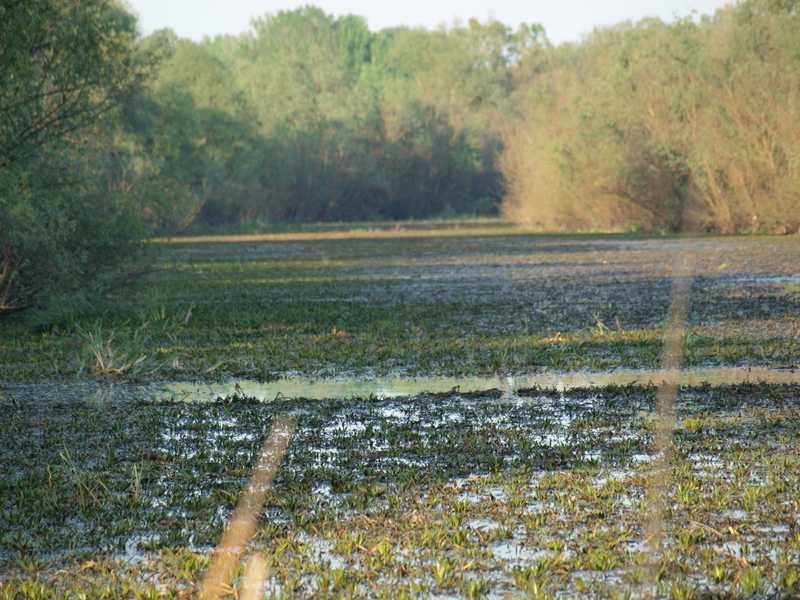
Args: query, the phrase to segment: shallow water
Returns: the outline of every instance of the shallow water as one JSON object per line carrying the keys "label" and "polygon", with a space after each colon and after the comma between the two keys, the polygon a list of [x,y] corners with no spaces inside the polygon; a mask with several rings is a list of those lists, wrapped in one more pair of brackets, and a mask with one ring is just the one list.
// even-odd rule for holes
{"label": "shallow water", "polygon": [[265,383],[246,380],[232,380],[216,383],[172,382],[141,384],[120,384],[101,382],[28,384],[16,383],[0,387],[0,393],[20,401],[64,401],[75,400],[103,402],[125,400],[163,402],[209,402],[221,398],[237,395],[268,402],[278,399],[305,399],[312,400],[370,398],[392,398],[444,393],[467,394],[499,389],[505,395],[513,395],[522,390],[537,388],[562,391],[634,385],[651,386],[674,383],[689,387],[735,385],[750,383],[783,384],[800,384],[800,370],[756,367],[707,367],[676,371],[662,370],[632,370],[555,372],[518,376],[462,377],[427,377],[413,378],[391,377],[366,379],[330,378],[321,379],[293,377]]}
{"label": "shallow water", "polygon": [[[640,387],[601,387],[610,383],[711,382],[722,384],[762,381],[797,382],[797,372],[736,369],[712,369],[679,373],[633,371],[506,378],[441,379],[254,383],[113,385],[96,383],[6,386],[9,419],[0,435],[0,503],[12,508],[0,515],[0,529],[11,533],[0,541],[0,572],[19,557],[50,557],[53,570],[62,569],[79,549],[83,556],[111,556],[133,572],[159,560],[159,552],[182,548],[205,555],[215,544],[274,417],[289,412],[299,424],[263,515],[260,544],[268,553],[282,552],[270,591],[279,590],[294,576],[297,562],[327,572],[341,568],[367,580],[376,559],[375,543],[391,544],[389,563],[408,572],[430,591],[439,590],[431,571],[437,560],[476,567],[473,573],[452,572],[464,584],[475,575],[487,581],[487,596],[504,597],[516,585],[511,574],[554,564],[568,597],[577,597],[577,577],[598,586],[626,586],[625,569],[638,562],[645,545],[637,531],[644,505],[644,471],[653,457],[651,433],[656,390]],[[708,554],[732,565],[745,558],[778,582],[779,552],[795,563],[800,557],[792,534],[799,529],[795,505],[800,397],[795,386],[736,386],[683,388],[677,404],[681,494],[673,502],[705,526],[684,563],[695,564]],[[83,509],[74,500],[77,487],[103,482],[102,502]],[[317,581],[305,578],[297,595],[315,597]],[[685,529],[690,526],[680,512],[673,521]],[[272,401],[278,397],[312,397],[306,400]],[[238,400],[212,401],[236,393]],[[133,466],[142,475],[135,486]],[[722,488],[720,500],[707,500]],[[770,460],[780,447],[781,461]],[[417,390],[445,391],[434,396]],[[605,554],[592,554],[602,544]]]}
{"label": "shallow water", "polygon": [[152,399],[158,401],[188,401],[201,402],[234,395],[238,394],[266,401],[281,398],[320,400],[376,397],[389,398],[448,393],[466,394],[498,389],[507,395],[513,395],[522,390],[534,388],[563,390],[600,388],[614,385],[618,386],[637,385],[648,386],[674,382],[686,386],[710,385],[715,386],[749,383],[800,384],[800,371],[792,369],[772,369],[752,367],[715,367],[675,371],[653,370],[617,370],[606,372],[547,373],[522,376],[405,378],[393,377],[363,380],[347,379],[328,379],[290,378],[267,383],[251,381],[231,381],[217,384],[171,383],[153,391]]}

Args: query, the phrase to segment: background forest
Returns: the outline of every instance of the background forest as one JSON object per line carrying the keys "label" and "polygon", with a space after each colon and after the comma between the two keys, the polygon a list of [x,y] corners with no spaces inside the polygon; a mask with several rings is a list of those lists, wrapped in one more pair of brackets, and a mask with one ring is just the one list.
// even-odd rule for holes
{"label": "background forest", "polygon": [[795,231],[800,221],[800,0],[746,0],[706,17],[670,23],[650,20],[594,31],[580,43],[552,46],[541,27],[529,24],[514,30],[498,22],[470,22],[434,30],[399,28],[373,32],[360,16],[333,17],[313,7],[256,18],[249,32],[193,42],[164,30],[143,38],[130,11],[114,0],[5,0],[0,7],[0,306],[5,312],[24,307],[56,290],[85,289],[86,281],[108,282],[113,268],[153,233],[288,222],[387,219],[504,214],[533,228],[550,230]]}

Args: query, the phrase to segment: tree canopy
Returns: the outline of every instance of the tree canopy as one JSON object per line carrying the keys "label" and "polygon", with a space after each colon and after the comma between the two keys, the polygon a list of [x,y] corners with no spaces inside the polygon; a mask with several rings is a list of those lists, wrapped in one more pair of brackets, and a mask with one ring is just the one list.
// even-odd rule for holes
{"label": "tree canopy", "polygon": [[[146,54],[136,51],[137,36],[135,19],[115,2],[108,0],[15,0],[0,3],[0,159],[0,311],[24,306],[45,289],[52,289],[100,269],[118,259],[127,243],[137,235],[135,225],[122,218],[129,213],[123,195],[105,195],[108,188],[115,188],[116,154],[110,143],[112,126],[101,125],[102,118],[133,90],[146,73],[150,62]],[[84,136],[92,128],[93,136]]]}
{"label": "tree canopy", "polygon": [[519,127],[507,135],[502,167],[509,186],[504,208],[512,217],[542,228],[628,229],[737,232],[798,230],[800,216],[800,12],[797,0],[746,0],[700,20],[684,19],[670,25],[651,19],[596,31],[581,44],[556,50],[549,65],[528,88],[529,97]]}
{"label": "tree canopy", "polygon": [[130,51],[136,37],[135,19],[120,6],[106,0],[85,0],[79,3],[67,0],[13,0],[0,3],[0,82],[0,170],[29,158],[40,148],[70,133],[95,122],[100,114],[111,107],[135,85],[143,73],[144,62]]}

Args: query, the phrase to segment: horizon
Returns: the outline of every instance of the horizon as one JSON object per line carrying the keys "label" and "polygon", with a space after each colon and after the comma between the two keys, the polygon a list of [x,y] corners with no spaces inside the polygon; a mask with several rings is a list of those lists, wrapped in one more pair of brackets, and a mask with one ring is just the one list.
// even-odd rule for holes
{"label": "horizon", "polygon": [[623,22],[655,17],[668,21],[691,16],[709,15],[731,2],[727,0],[643,0],[634,8],[622,0],[613,0],[600,3],[583,0],[565,0],[558,4],[543,4],[530,8],[521,7],[513,0],[501,0],[491,3],[481,0],[456,3],[452,0],[433,4],[417,0],[411,0],[402,6],[384,6],[362,0],[325,0],[313,3],[296,1],[241,0],[225,5],[208,0],[172,0],[168,3],[158,0],[128,0],[128,5],[138,17],[142,36],[164,28],[172,29],[179,36],[197,41],[222,35],[239,35],[250,30],[252,19],[266,15],[312,5],[338,17],[350,14],[364,17],[372,31],[395,27],[421,27],[431,30],[465,23],[474,18],[481,21],[496,20],[515,28],[522,23],[542,24],[552,43],[578,42],[594,30]]}

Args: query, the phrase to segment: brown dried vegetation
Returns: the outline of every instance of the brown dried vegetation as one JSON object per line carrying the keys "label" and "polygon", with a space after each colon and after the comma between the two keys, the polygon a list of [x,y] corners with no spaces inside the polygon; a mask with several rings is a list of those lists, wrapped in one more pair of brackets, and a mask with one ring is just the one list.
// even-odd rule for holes
{"label": "brown dried vegetation", "polygon": [[800,226],[800,60],[800,3],[794,1],[752,0],[726,8],[699,22],[688,19],[669,25],[654,19],[597,31],[579,46],[562,46],[552,53],[546,69],[522,98],[528,109],[522,124],[507,135],[503,165],[509,187],[504,211],[517,220],[542,229],[606,229],[713,230],[726,233],[758,231],[791,232]]}

